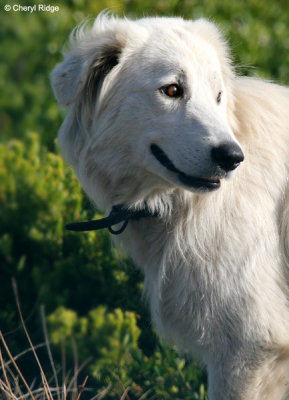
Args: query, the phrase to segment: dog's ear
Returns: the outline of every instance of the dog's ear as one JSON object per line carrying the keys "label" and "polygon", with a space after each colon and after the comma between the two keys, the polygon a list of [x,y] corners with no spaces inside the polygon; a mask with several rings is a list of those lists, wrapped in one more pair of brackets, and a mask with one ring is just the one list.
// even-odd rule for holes
{"label": "dog's ear", "polygon": [[82,62],[81,57],[77,54],[72,54],[67,56],[65,60],[53,70],[51,77],[52,86],[54,91],[55,96],[58,101],[61,105],[68,105],[73,102],[79,92],[80,92],[84,85],[85,66],[85,62]]}
{"label": "dog's ear", "polygon": [[61,105],[71,105],[85,89],[87,97],[95,94],[105,77],[118,62],[124,43],[110,31],[109,34],[102,32],[103,35],[99,37],[92,35],[83,38],[74,40],[74,48],[66,57],[63,62],[54,69],[51,76],[52,85],[55,96]]}

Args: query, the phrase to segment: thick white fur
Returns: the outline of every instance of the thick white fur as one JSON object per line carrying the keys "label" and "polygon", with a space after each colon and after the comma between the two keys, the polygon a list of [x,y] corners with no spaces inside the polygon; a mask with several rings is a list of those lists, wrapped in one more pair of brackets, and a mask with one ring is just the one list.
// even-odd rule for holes
{"label": "thick white fur", "polygon": [[[118,203],[139,209],[146,202],[151,209],[159,212],[159,217],[130,222],[121,239],[135,261],[144,271],[145,289],[154,322],[159,332],[165,339],[174,343],[182,350],[199,356],[208,369],[210,400],[283,400],[289,398],[289,319],[288,288],[289,213],[288,180],[289,158],[289,89],[263,81],[236,76],[231,66],[227,46],[216,26],[206,20],[188,21],[178,18],[151,18],[134,21],[102,15],[96,19],[91,31],[80,30],[71,38],[71,50],[51,76],[56,96],[61,104],[71,106],[59,133],[59,142],[64,156],[74,168],[85,190],[98,206],[107,209]],[[203,177],[221,179],[221,188],[207,193],[187,187],[178,181],[177,175],[163,167],[150,152],[150,143],[157,143],[180,170],[187,174]],[[210,148],[224,142],[239,143],[246,157],[231,178],[216,169],[210,157]],[[185,87],[183,99],[171,99],[158,89],[180,80]],[[216,96],[222,90],[222,103],[217,105]],[[111,55],[116,55],[118,62],[111,62]]]}

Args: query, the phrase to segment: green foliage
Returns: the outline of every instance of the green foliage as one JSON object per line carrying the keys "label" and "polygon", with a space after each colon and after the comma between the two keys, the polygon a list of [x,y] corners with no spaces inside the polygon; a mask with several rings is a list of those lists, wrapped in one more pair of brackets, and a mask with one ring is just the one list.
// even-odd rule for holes
{"label": "green foliage", "polygon": [[88,357],[93,353],[95,361],[92,362],[91,367],[93,374],[98,378],[102,377],[108,370],[117,368],[125,377],[126,371],[123,367],[131,361],[131,351],[138,349],[138,339],[140,334],[140,330],[137,326],[136,314],[128,311],[124,312],[120,309],[116,309],[112,312],[107,312],[106,306],[100,306],[91,310],[86,317],[79,318],[75,312],[61,307],[57,308],[54,313],[48,317],[51,333],[51,339],[54,344],[65,344],[69,346],[71,339],[75,340],[82,355]]}
{"label": "green foliage", "polygon": [[[15,277],[18,283],[24,316],[31,316],[28,322],[35,343],[42,342],[42,330],[34,311],[40,303],[45,304],[57,365],[61,365],[63,350],[72,366],[72,355],[77,356],[80,362],[91,359],[84,372],[90,375],[90,385],[95,391],[109,388],[105,399],[119,399],[128,386],[130,399],[200,399],[206,399],[205,377],[196,364],[179,357],[172,349],[164,348],[157,340],[151,328],[149,314],[141,301],[142,277],[130,260],[112,248],[107,232],[71,233],[64,230],[66,222],[89,219],[99,215],[83,193],[72,170],[64,164],[56,146],[56,134],[65,114],[54,100],[50,84],[50,72],[61,59],[61,50],[74,26],[88,16],[93,17],[104,8],[111,7],[116,14],[137,17],[145,15],[181,15],[187,18],[208,17],[216,21],[228,37],[239,73],[262,76],[285,84],[289,82],[289,46],[288,5],[286,0],[267,2],[252,0],[245,3],[238,0],[108,0],[61,0],[59,13],[7,13],[2,7],[11,0],[0,0],[0,124],[1,128],[0,145],[0,301],[0,329],[5,332],[13,331],[8,340],[15,355],[27,347],[23,337],[15,329],[20,324],[10,283],[11,277]],[[26,359],[22,366],[24,371],[31,380],[37,372]],[[37,0],[33,4],[45,3]]]}
{"label": "green foliage", "polygon": [[165,349],[161,346],[157,346],[153,356],[148,358],[139,346],[140,329],[137,324],[138,316],[134,313],[117,309],[108,313],[106,307],[100,306],[90,311],[86,317],[78,317],[76,312],[60,307],[48,317],[52,342],[65,347],[72,352],[71,344],[78,348],[80,353],[88,358],[92,354],[94,359],[90,366],[91,375],[97,379],[95,385],[104,390],[106,386],[111,386],[107,399],[120,398],[125,388],[130,387],[129,395],[131,399],[137,399],[146,393],[162,399],[188,399],[207,400],[204,384],[200,384],[204,379],[202,373],[195,364],[187,365],[185,360],[178,357],[172,349]]}
{"label": "green foliage", "polygon": [[[6,277],[15,275],[23,284],[20,288],[22,297],[26,298],[28,310],[39,295],[50,311],[60,304],[75,308],[85,314],[91,307],[102,302],[111,306],[117,306],[119,298],[129,296],[126,302],[129,306],[131,296],[139,295],[141,287],[137,284],[132,285],[131,279],[135,282],[137,272],[126,273],[133,269],[129,262],[125,268],[121,265],[121,255],[112,249],[108,235],[104,232],[92,232],[82,235],[64,231],[64,221],[83,220],[93,217],[95,212],[80,188],[72,169],[65,167],[60,155],[49,151],[40,144],[39,136],[34,133],[28,133],[22,141],[14,139],[7,143],[0,145],[0,244],[0,259],[2,272]],[[10,287],[6,285],[1,292],[1,296],[9,298]],[[93,300],[90,296],[94,293]]]}

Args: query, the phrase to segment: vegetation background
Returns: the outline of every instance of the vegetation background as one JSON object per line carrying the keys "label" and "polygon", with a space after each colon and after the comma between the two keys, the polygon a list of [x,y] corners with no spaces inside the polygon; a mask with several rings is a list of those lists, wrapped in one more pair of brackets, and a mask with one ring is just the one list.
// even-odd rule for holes
{"label": "vegetation background", "polygon": [[[79,383],[88,374],[87,388],[92,390],[83,393],[83,398],[126,399],[207,399],[206,378],[196,362],[189,362],[161,344],[153,331],[147,309],[141,300],[142,277],[131,261],[111,248],[109,235],[105,232],[73,233],[64,231],[64,223],[95,217],[98,213],[83,193],[71,169],[64,164],[57,148],[56,134],[66,112],[56,104],[50,86],[50,72],[61,59],[61,50],[72,28],[87,16],[94,17],[104,8],[111,7],[115,14],[136,17],[156,15],[179,15],[186,18],[209,17],[219,24],[229,40],[238,73],[263,77],[285,84],[289,82],[289,0],[263,1],[259,0],[63,0],[57,3],[53,0],[0,0],[0,328],[13,354],[18,355],[29,347],[21,326],[11,282],[13,276],[17,282],[23,314],[34,344],[43,344],[43,325],[39,314],[40,305],[44,305],[54,358],[60,381],[84,364],[79,374]],[[28,351],[17,360],[29,384],[37,384],[40,378],[39,368]],[[41,4],[59,6],[59,12],[6,12],[3,6],[18,4],[24,6]],[[40,347],[37,351],[48,377],[52,374],[46,351]],[[5,398],[5,393],[0,391],[0,399]]]}

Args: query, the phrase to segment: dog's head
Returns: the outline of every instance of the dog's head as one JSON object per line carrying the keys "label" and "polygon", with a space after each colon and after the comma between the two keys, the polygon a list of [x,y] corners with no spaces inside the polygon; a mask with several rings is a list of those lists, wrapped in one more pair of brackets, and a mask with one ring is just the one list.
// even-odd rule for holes
{"label": "dog's head", "polygon": [[178,18],[151,18],[134,21],[103,15],[97,18],[89,33],[80,28],[71,40],[71,50],[52,73],[52,82],[55,94],[61,105],[69,105],[69,111],[60,131],[59,142],[64,156],[74,168],[85,190],[99,205],[104,207],[120,203],[130,205],[146,199],[155,193],[170,191],[180,187],[193,192],[206,192],[219,189],[222,179],[228,177],[243,159],[243,153],[233,133],[229,115],[232,109],[233,97],[231,88],[233,77],[227,47],[215,25],[205,20],[188,21]]}

